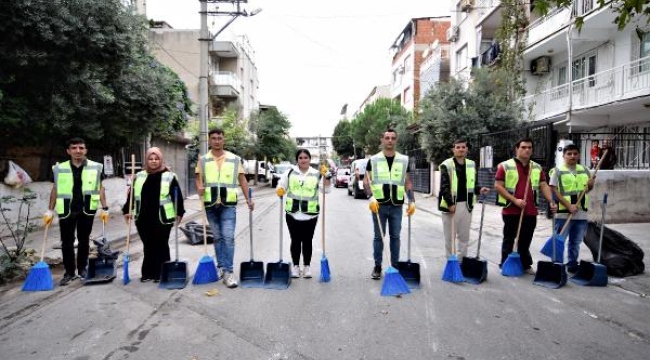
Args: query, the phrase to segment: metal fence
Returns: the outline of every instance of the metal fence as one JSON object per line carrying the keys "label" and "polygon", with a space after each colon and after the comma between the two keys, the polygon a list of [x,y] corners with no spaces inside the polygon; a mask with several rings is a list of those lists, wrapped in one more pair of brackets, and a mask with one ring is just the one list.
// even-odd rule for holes
{"label": "metal fence", "polygon": [[[581,149],[581,164],[588,166],[591,164],[590,157],[590,151],[593,141],[600,147],[605,139],[609,141],[616,157],[616,162],[615,169],[625,169],[646,170],[650,169],[650,127],[640,127],[637,132],[620,132],[598,133],[571,133],[566,136]],[[629,128],[621,128],[621,130],[632,130]]]}
{"label": "metal fence", "polygon": [[409,169],[414,191],[429,194],[431,191],[431,164],[428,160],[428,158],[424,149],[414,149],[416,150],[411,150],[406,153],[409,157]]}

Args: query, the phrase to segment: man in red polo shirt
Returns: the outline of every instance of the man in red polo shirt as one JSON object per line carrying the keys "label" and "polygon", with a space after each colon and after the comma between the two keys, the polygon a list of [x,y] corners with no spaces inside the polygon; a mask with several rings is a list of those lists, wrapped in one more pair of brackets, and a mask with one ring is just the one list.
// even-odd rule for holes
{"label": "man in red polo shirt", "polygon": [[[504,207],[502,211],[502,216],[504,223],[501,261],[500,266],[504,263],[509,254],[513,251],[514,241],[517,236],[517,231],[522,208],[524,213],[519,235],[517,251],[520,255],[522,264],[525,272],[531,275],[535,273],[531,266],[533,262],[529,249],[535,228],[538,213],[537,208],[540,190],[549,203],[552,212],[557,211],[557,205],[553,202],[551,190],[547,183],[546,176],[539,164],[531,160],[533,149],[533,141],[529,138],[524,138],[515,143],[515,158],[499,163],[495,178],[495,189],[498,193],[497,204]],[[527,195],[524,195],[528,178],[530,182]]]}

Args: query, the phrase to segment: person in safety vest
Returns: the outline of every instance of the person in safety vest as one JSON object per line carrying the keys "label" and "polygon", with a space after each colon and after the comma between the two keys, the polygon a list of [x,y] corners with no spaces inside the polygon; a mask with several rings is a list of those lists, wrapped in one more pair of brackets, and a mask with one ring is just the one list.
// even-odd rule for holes
{"label": "person in safety vest", "polygon": [[[532,257],[529,250],[535,228],[538,213],[537,208],[540,190],[549,203],[551,212],[557,211],[557,206],[553,200],[551,190],[547,183],[545,174],[539,164],[531,160],[533,148],[533,141],[529,138],[522,138],[515,145],[515,158],[499,163],[495,177],[495,189],[498,194],[496,204],[503,207],[502,214],[504,224],[500,268],[513,249],[519,223],[521,212],[525,211],[519,235],[517,252],[519,253],[524,270],[528,274],[534,274]],[[527,195],[523,192],[528,188]],[[525,186],[528,180],[529,185]]]}
{"label": "person in safety vest", "polygon": [[[305,149],[299,149],[296,153],[296,165],[289,170],[283,173],[277,185],[276,194],[280,197],[286,196],[286,202],[285,206],[287,226],[290,232],[291,242],[290,248],[293,264],[291,276],[295,278],[303,277],[308,278],[312,277],[310,266],[312,254],[312,241],[320,210],[319,192],[330,193],[330,180],[332,175],[327,166],[323,164],[318,171],[310,166],[311,156],[309,151]],[[302,272],[299,266],[301,251],[303,256],[303,265]],[[320,179],[324,178],[324,185],[321,191]]]}
{"label": "person in safety vest", "polygon": [[[127,200],[122,209],[126,222],[132,215],[135,220],[135,224],[143,244],[143,261],[141,269],[141,282],[159,282],[163,264],[170,260],[169,236],[174,223],[180,223],[185,212],[182,193],[175,173],[171,172],[165,165],[162,151],[157,147],[151,147],[145,154],[144,170],[137,173],[127,196]],[[129,199],[131,194],[133,190],[133,208],[129,209]]]}
{"label": "person in safety vest", "polygon": [[382,151],[371,157],[366,166],[366,174],[364,178],[364,189],[369,197],[369,208],[371,212],[374,228],[373,252],[374,266],[371,275],[372,279],[377,280],[381,278],[382,263],[383,241],[376,214],[378,214],[384,234],[387,221],[390,234],[390,257],[391,266],[397,268],[400,250],[400,237],[402,217],[402,207],[407,197],[408,199],[407,215],[412,216],[415,211],[415,201],[412,189],[412,184],[408,172],[408,156],[396,152],[397,135],[394,129],[389,128],[381,136]]}
{"label": "person in safety vest", "polygon": [[589,197],[585,194],[578,205],[577,200],[583,189],[587,193],[593,189],[595,178],[591,180],[589,171],[586,167],[578,163],[580,156],[580,152],[578,146],[573,143],[564,147],[563,152],[563,156],[564,164],[554,167],[550,172],[550,179],[549,183],[555,194],[558,201],[558,208],[556,216],[555,233],[559,233],[567,220],[570,213],[573,214],[568,227],[568,251],[567,271],[574,273],[578,270],[578,260],[580,247],[586,231],[588,223],[588,211]]}
{"label": "person in safety vest", "polygon": [[[442,213],[442,217],[446,254],[448,258],[451,254],[451,246],[452,236],[457,236],[458,242],[457,250],[460,260],[467,255],[472,210],[476,202],[476,195],[489,193],[489,188],[476,186],[477,170],[475,162],[466,158],[468,150],[467,140],[459,139],[453,143],[453,157],[442,162],[439,167],[441,178],[438,208]],[[454,222],[454,234],[451,233],[452,221]]]}
{"label": "person in safety vest", "polygon": [[233,264],[235,248],[234,242],[236,219],[236,206],[238,202],[238,188],[240,186],[250,211],[254,210],[254,202],[248,197],[248,186],[241,158],[230,152],[225,150],[225,135],[223,129],[213,129],[208,132],[210,151],[199,159],[196,169],[196,186],[199,197],[203,200],[205,210],[214,238],[214,246],[219,274],[223,279],[223,283],[229,288],[234,288],[238,286],[233,273]]}
{"label": "person in safety vest", "polygon": [[[99,210],[99,217],[104,222],[108,222],[109,214],[102,182],[103,164],[86,159],[87,151],[85,140],[76,137],[68,140],[66,152],[70,156],[70,160],[53,166],[54,184],[50,196],[49,206],[43,217],[44,225],[49,226],[53,220],[54,213],[58,214],[61,237],[62,256],[65,269],[65,273],[59,284],[63,286],[76,279],[85,277],[89,251],[89,239],[93,224],[94,215]],[[78,249],[76,259],[74,250],[75,232],[78,243]]]}

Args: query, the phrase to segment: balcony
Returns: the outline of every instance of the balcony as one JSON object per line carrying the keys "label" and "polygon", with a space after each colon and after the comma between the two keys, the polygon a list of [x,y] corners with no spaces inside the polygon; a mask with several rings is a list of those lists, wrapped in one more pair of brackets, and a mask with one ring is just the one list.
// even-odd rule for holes
{"label": "balcony", "polygon": [[[591,108],[605,105],[642,96],[650,96],[650,56],[576,80],[572,82],[572,94],[571,109],[575,110]],[[538,94],[528,96],[524,98],[525,108],[532,106],[535,120],[547,119],[564,113],[569,110],[569,84],[564,84],[550,89]]]}
{"label": "balcony", "polygon": [[478,18],[477,25],[481,25],[485,28],[495,28],[499,25],[501,18],[501,13],[500,9],[501,1],[499,0],[478,0],[475,8],[477,9],[478,13]]}
{"label": "balcony", "polygon": [[483,52],[478,56],[471,59],[471,64],[472,68],[487,67],[493,66],[499,59],[500,53],[501,53],[499,44],[497,42],[493,42],[490,47]]}
{"label": "balcony", "polygon": [[221,58],[238,58],[240,54],[238,49],[235,43],[231,41],[212,41],[211,45],[210,52],[216,55]]}
{"label": "balcony", "polygon": [[547,15],[535,21],[529,26],[528,33],[528,47],[533,45],[559,31],[570,24],[572,20],[571,16],[572,10],[569,8],[560,8],[554,10]]}
{"label": "balcony", "polygon": [[209,95],[214,96],[225,98],[235,98],[239,97],[241,86],[241,82],[235,73],[231,72],[224,71],[215,73],[210,76],[210,80]]}

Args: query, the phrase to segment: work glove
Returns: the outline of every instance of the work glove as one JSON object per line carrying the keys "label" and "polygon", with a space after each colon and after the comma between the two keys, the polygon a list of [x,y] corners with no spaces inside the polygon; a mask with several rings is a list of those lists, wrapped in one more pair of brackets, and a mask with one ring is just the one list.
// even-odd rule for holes
{"label": "work glove", "polygon": [[47,210],[43,215],[42,217],[44,225],[47,226],[51,225],[51,222],[52,224],[54,214],[52,210]]}
{"label": "work glove", "polygon": [[103,221],[101,222],[107,223],[109,219],[109,211],[107,210],[103,210],[102,208],[99,213],[99,218]]}
{"label": "work glove", "polygon": [[371,212],[377,214],[379,211],[379,204],[377,200],[373,197],[370,198],[369,208]]}
{"label": "work glove", "polygon": [[415,209],[415,204],[416,203],[413,202],[409,203],[406,212],[408,216],[412,216],[415,212],[416,208]]}
{"label": "work glove", "polygon": [[281,187],[279,187],[276,189],[276,193],[278,197],[283,197],[286,193],[285,189]]}
{"label": "work glove", "polygon": [[[320,167],[319,171],[322,176],[327,177],[327,174],[329,174],[329,170],[327,166],[324,164],[323,163]],[[330,176],[331,178],[331,175]]]}

